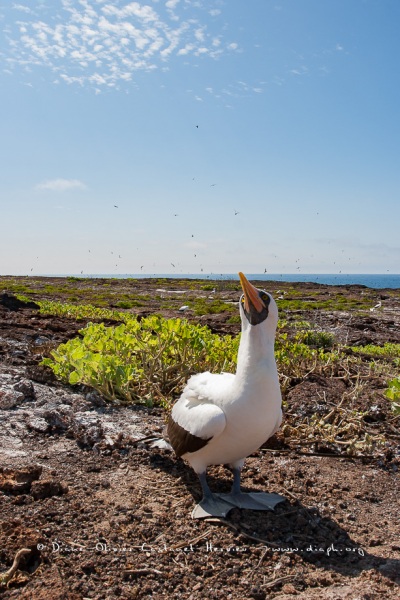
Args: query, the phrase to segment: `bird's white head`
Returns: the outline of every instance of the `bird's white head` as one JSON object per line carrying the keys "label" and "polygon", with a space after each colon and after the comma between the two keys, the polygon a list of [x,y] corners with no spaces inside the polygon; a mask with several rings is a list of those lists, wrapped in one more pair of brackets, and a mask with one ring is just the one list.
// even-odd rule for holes
{"label": "bird's white head", "polygon": [[243,292],[240,301],[240,312],[243,330],[252,327],[256,327],[262,324],[274,334],[278,323],[278,308],[272,296],[266,291],[258,289],[250,283],[242,272],[238,272]]}

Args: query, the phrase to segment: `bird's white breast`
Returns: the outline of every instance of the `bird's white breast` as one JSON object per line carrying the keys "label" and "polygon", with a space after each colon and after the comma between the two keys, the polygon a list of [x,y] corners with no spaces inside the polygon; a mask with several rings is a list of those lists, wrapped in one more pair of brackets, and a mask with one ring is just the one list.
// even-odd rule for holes
{"label": "bird's white breast", "polygon": [[256,450],[276,431],[280,424],[282,416],[281,409],[281,396],[278,379],[273,375],[272,377],[268,376],[261,377],[251,384],[242,385],[240,381],[236,381],[230,397],[221,402],[215,401],[224,412],[226,420],[226,426],[220,435],[214,437],[205,447],[194,453],[183,455],[197,472],[203,471],[208,465],[217,464],[231,464],[241,460]]}

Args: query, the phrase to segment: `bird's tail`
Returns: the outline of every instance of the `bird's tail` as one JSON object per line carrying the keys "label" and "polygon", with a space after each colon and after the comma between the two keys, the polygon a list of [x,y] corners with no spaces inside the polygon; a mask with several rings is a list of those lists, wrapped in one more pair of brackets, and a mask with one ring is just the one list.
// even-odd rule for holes
{"label": "bird's tail", "polygon": [[167,427],[164,427],[161,438],[157,438],[152,441],[151,448],[158,448],[167,450],[173,452],[173,448],[169,442],[168,430]]}
{"label": "bird's tail", "polygon": [[173,451],[173,449],[170,443],[164,439],[163,438],[159,438],[155,440],[154,440],[151,445],[150,447],[153,448],[157,448]]}

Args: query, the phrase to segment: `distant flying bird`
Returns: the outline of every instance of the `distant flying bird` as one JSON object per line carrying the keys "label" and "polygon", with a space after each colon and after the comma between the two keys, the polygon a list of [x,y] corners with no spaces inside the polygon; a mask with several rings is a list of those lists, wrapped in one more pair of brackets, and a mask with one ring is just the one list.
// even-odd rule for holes
{"label": "distant flying bird", "polygon": [[196,125],[196,128],[199,128],[199,125]]}
{"label": "distant flying bird", "polygon": [[175,268],[175,265],[171,262],[170,264]]}
{"label": "distant flying bird", "polygon": [[174,214],[174,217],[180,216],[178,214]]}
{"label": "distant flying bird", "polygon": [[234,215],[235,213],[235,216],[239,214],[239,213],[240,212],[235,210]]}
{"label": "distant flying bird", "polygon": [[143,267],[143,266],[141,266],[140,268],[142,271]]}
{"label": "distant flying bird", "polygon": [[265,273],[267,273],[267,269],[265,267],[264,272]]}
{"label": "distant flying bird", "polygon": [[216,186],[215,182],[214,184],[211,184],[210,187],[212,187]]}
{"label": "distant flying bird", "polygon": [[120,208],[116,205],[114,205],[115,208]]}

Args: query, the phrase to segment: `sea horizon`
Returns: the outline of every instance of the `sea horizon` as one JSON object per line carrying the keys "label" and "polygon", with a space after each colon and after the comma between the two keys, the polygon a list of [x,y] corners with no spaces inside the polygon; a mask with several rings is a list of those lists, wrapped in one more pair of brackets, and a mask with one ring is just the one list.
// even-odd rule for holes
{"label": "sea horizon", "polygon": [[[292,274],[280,273],[246,273],[246,277],[251,280],[297,283],[296,282],[312,283],[326,285],[359,285],[376,289],[400,289],[400,274],[382,274],[378,273],[374,274],[326,274],[298,273]],[[87,274],[83,273],[79,274],[74,273],[62,274],[31,274],[24,275],[3,275],[1,276],[20,277],[26,276],[33,277],[72,277],[81,278],[142,279],[193,279],[216,280],[239,280],[238,273],[223,273],[219,274],[215,273],[195,273],[197,274],[185,273],[178,274],[174,273],[161,273],[147,274],[143,273],[109,274]]]}

